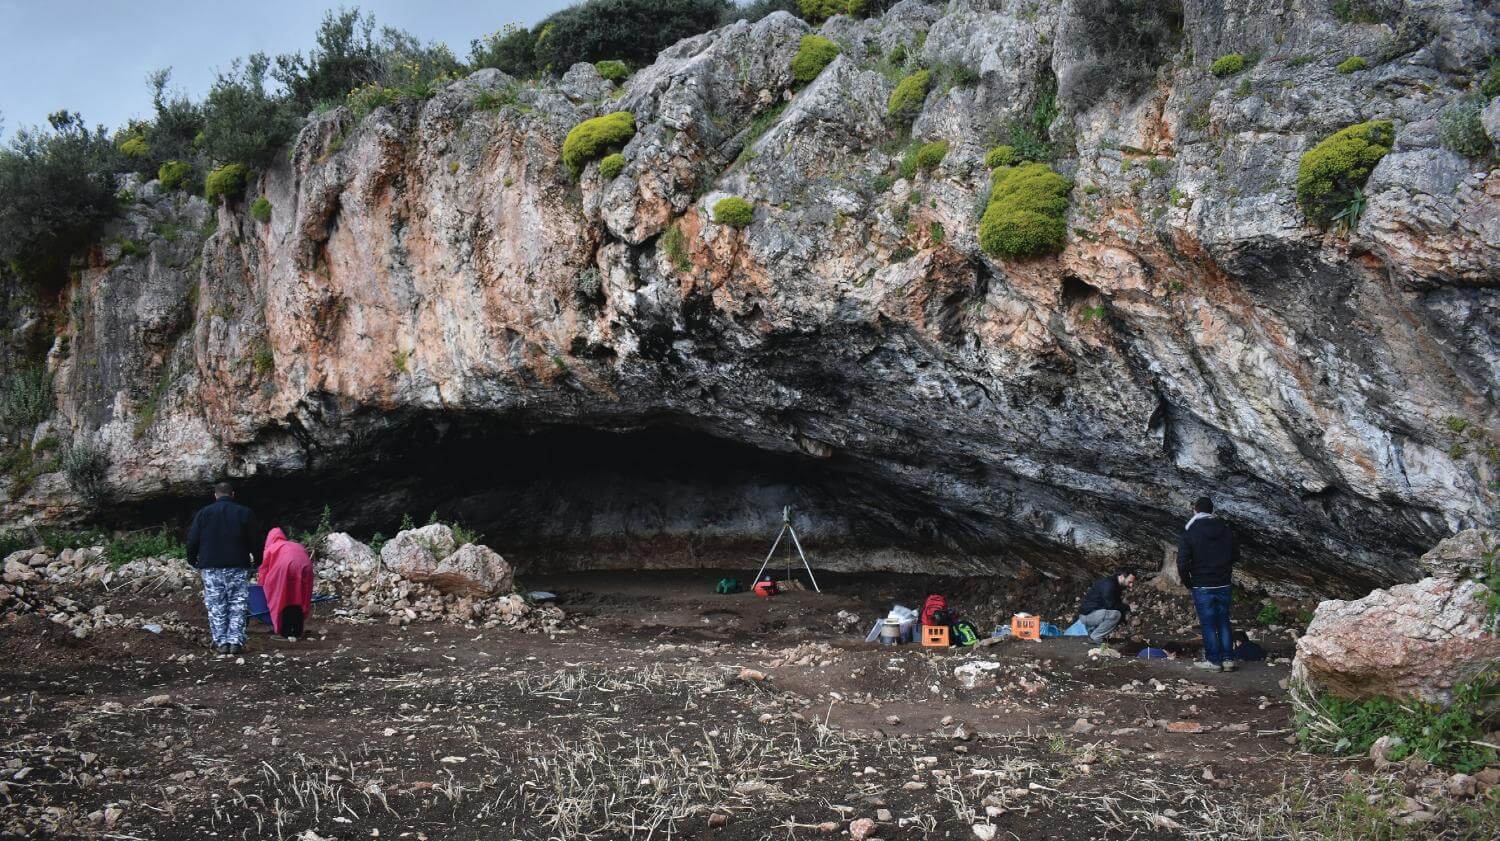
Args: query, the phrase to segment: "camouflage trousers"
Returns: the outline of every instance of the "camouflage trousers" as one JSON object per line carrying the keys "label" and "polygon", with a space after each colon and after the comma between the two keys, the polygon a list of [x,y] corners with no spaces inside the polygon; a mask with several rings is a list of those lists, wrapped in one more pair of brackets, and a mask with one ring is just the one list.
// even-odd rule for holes
{"label": "camouflage trousers", "polygon": [[245,632],[249,589],[248,570],[241,568],[201,569],[204,592],[204,600],[208,615],[211,635],[215,645],[226,644],[246,644]]}

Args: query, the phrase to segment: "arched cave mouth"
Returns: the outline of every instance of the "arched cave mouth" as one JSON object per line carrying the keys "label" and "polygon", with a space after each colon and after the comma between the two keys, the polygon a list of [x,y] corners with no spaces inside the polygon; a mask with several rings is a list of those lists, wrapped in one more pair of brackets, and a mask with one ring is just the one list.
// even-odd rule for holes
{"label": "arched cave mouth", "polygon": [[[783,506],[792,506],[797,531],[815,569],[935,569],[960,569],[967,550],[983,551],[979,541],[963,546],[970,525],[914,489],[901,488],[880,466],[837,452],[819,458],[795,449],[770,449],[692,429],[671,421],[624,429],[571,426],[518,426],[490,419],[439,415],[409,418],[333,451],[319,453],[310,467],[285,476],[263,476],[237,481],[238,495],[269,525],[310,531],[327,505],[333,526],[367,541],[373,534],[394,535],[406,518],[419,525],[432,518],[464,524],[523,571],[677,568],[737,568],[762,559],[780,529]],[[139,519],[186,521],[202,499],[155,502]]]}

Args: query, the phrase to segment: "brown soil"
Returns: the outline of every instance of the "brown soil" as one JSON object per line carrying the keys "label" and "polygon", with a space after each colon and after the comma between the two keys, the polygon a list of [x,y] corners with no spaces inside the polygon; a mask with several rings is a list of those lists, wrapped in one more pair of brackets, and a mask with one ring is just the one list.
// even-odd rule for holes
{"label": "brown soil", "polygon": [[[440,625],[396,627],[315,620],[307,640],[282,642],[257,625],[242,661],[210,657],[193,638],[121,628],[74,641],[34,614],[0,621],[0,702],[6,711],[0,775],[2,837],[432,839],[680,837],[738,839],[821,837],[820,824],[891,813],[877,828],[880,838],[974,838],[973,823],[994,823],[1000,838],[1180,838],[1178,827],[1215,836],[1291,778],[1325,779],[1344,767],[1287,746],[1286,664],[1250,664],[1235,674],[1204,673],[1181,661],[1091,660],[1080,640],[1010,641],[972,650],[864,644],[864,630],[896,600],[914,607],[929,590],[947,592],[959,610],[977,617],[1028,607],[1060,617],[1072,595],[1026,588],[1042,605],[1005,604],[996,583],[825,575],[823,594],[791,591],[770,599],[711,593],[720,572],[693,573],[603,573],[533,577],[525,586],[555,591],[572,627],[553,637]],[[202,609],[190,593],[148,607],[201,622]],[[953,668],[973,660],[999,664],[970,689]],[[1187,610],[1186,601],[1161,598],[1166,610]],[[765,680],[743,679],[744,668],[765,673]],[[1090,732],[1069,732],[1083,718]]]}

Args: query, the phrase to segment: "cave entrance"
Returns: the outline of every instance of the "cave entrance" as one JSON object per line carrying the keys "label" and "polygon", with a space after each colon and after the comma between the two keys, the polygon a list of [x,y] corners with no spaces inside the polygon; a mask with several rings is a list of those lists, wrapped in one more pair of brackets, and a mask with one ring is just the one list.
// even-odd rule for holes
{"label": "cave entrance", "polygon": [[782,507],[792,506],[798,531],[814,569],[858,567],[865,547],[882,549],[912,540],[898,525],[918,503],[870,477],[860,464],[838,453],[820,459],[797,451],[770,450],[667,423],[625,432],[576,427],[510,428],[490,422],[443,419],[406,424],[300,477],[246,482],[241,497],[270,519],[310,528],[325,504],[330,508],[333,525],[366,540],[376,532],[391,537],[405,519],[420,525],[432,516],[469,527],[524,571],[747,567],[745,578],[759,566],[782,524]]}

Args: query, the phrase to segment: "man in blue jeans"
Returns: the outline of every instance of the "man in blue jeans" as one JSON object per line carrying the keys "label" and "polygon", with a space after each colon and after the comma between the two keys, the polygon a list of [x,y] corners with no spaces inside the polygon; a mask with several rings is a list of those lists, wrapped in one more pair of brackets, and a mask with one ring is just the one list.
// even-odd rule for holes
{"label": "man in blue jeans", "polygon": [[1182,583],[1190,590],[1201,626],[1204,640],[1204,659],[1194,666],[1204,670],[1231,671],[1235,669],[1230,611],[1232,599],[1232,570],[1239,557],[1238,543],[1228,526],[1215,516],[1213,502],[1207,497],[1201,497],[1194,502],[1194,514],[1187,524],[1179,540],[1177,566]]}

